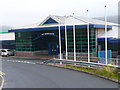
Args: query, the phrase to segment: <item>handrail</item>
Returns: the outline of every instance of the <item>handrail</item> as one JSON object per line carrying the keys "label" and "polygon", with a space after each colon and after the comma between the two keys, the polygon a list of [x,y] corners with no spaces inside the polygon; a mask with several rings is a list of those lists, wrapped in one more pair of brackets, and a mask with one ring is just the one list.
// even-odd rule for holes
{"label": "handrail", "polygon": [[108,64],[108,65],[100,63],[91,62],[83,61],[76,61],[72,60],[58,59],[54,58],[54,59],[47,60],[47,62],[46,63],[50,61],[54,61],[54,64],[56,62],[65,63],[65,61],[67,65],[67,62],[71,62],[73,64],[82,64],[84,67],[84,65],[91,66],[95,65],[96,67],[101,66],[105,66],[116,67],[120,68],[120,66],[118,65],[112,65]]}

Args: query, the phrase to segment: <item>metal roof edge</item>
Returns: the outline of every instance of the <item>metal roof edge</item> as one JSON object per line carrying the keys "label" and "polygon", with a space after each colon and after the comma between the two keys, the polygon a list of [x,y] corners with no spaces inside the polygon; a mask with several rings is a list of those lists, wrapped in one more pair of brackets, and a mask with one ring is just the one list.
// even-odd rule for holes
{"label": "metal roof edge", "polygon": [[[8,30],[8,32],[17,32],[30,31],[34,31],[47,30],[52,30],[50,29],[54,30],[59,28],[57,27],[60,25],[55,25],[57,26],[53,26],[49,27],[51,26],[44,27],[40,27],[32,28],[28,28],[18,29]],[[105,25],[91,24],[90,23],[90,28],[105,28]],[[75,25],[77,29],[78,28],[86,28],[87,24],[81,25],[77,24],[79,25]],[[112,25],[107,25],[108,28],[112,28]],[[62,27],[65,27],[65,25],[61,25],[61,29],[65,29]],[[67,25],[67,27],[70,27],[74,25],[72,25]]]}

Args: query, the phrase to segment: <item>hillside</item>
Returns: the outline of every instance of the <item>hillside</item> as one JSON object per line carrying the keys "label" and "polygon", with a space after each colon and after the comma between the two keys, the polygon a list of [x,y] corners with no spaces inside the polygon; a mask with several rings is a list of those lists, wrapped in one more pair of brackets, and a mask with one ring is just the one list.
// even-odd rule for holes
{"label": "hillside", "polygon": [[[117,23],[118,23],[118,16],[117,15],[115,16],[108,16],[107,19],[108,22]],[[103,20],[104,22],[104,17],[97,17],[93,19]]]}
{"label": "hillside", "polygon": [[9,30],[13,27],[4,25],[2,26],[0,26],[0,32],[8,32],[8,30]]}

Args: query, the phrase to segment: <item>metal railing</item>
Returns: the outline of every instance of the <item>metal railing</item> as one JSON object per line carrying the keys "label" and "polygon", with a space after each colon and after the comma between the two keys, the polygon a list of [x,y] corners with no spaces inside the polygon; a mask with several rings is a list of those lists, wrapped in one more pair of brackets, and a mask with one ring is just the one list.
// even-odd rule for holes
{"label": "metal railing", "polygon": [[[93,57],[89,58],[92,60],[89,62],[87,61],[87,57],[76,57],[78,58],[77,61],[72,60],[58,59],[59,58],[50,59],[43,62],[46,63],[53,63],[66,64],[70,64],[83,66],[96,67],[102,67],[106,66],[104,67],[108,66],[112,67],[116,67],[120,68],[119,61],[120,63],[120,59],[118,58],[110,58],[111,60],[109,61],[112,61],[108,64],[101,63],[99,58],[97,57]],[[71,57],[72,57],[72,56],[71,55]],[[103,59],[104,59],[104,58],[103,57]]]}

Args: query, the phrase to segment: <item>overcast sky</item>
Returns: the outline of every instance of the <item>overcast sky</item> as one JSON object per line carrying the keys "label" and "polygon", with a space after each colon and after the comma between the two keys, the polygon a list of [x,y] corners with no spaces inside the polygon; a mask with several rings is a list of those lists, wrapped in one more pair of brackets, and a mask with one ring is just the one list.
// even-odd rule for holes
{"label": "overcast sky", "polygon": [[67,15],[72,15],[72,13],[75,13],[76,16],[82,16],[86,17],[86,11],[88,8],[90,17],[100,17],[104,16],[104,6],[107,5],[107,15],[109,16],[113,15],[117,15],[118,13],[118,1],[120,1],[120,0],[0,0],[0,24],[4,25],[8,25],[13,27],[17,27],[29,25],[36,23],[38,23],[45,19],[48,15],[58,15],[62,16]]}

